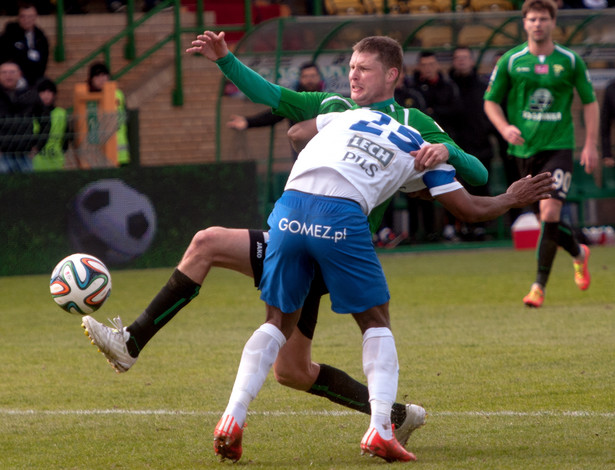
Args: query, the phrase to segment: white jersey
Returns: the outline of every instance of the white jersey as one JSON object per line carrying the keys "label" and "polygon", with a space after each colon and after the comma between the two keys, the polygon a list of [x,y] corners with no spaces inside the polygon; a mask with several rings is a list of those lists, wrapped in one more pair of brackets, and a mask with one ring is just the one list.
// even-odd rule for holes
{"label": "white jersey", "polygon": [[359,203],[365,214],[388,199],[398,190],[410,192],[428,188],[433,197],[462,188],[461,184],[455,180],[455,168],[448,164],[440,164],[433,168],[420,172],[414,169],[414,158],[408,153],[430,144],[425,142],[418,131],[412,127],[400,124],[387,115],[377,111],[366,109],[357,109],[338,113],[323,114],[317,117],[318,134],[313,138],[299,155],[292,169],[285,188],[313,194],[351,199]]}

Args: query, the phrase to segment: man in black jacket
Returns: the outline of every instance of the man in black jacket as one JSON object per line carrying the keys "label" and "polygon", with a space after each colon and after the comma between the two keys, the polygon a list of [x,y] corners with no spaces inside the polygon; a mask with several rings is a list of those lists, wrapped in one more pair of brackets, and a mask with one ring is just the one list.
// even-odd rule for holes
{"label": "man in black jacket", "polygon": [[[409,75],[404,78],[403,83],[396,92],[396,100],[401,101],[402,96],[407,97],[411,94],[414,94],[413,100],[417,103],[416,107],[432,118],[449,134],[454,124],[459,118],[461,111],[460,93],[457,85],[442,73],[439,62],[433,51],[425,50],[419,54],[417,66],[413,75]],[[408,202],[410,218],[410,228],[409,233],[412,239],[420,241],[423,236],[426,241],[438,241],[440,237],[435,221],[434,205],[428,201],[415,198],[410,198]],[[458,240],[454,226],[454,219],[450,214],[446,214],[442,236],[446,239],[452,241]],[[422,98],[422,100],[416,98],[417,93]],[[422,235],[419,226],[422,221]],[[422,219],[419,223],[419,213]]]}
{"label": "man in black jacket", "polygon": [[[32,163],[31,159],[37,151],[43,147],[49,134],[49,119],[42,119],[44,113],[42,103],[35,88],[19,85],[22,77],[18,63],[7,61],[0,65],[0,173],[16,173],[32,171]],[[46,123],[40,134],[35,135],[33,128],[35,118]]]}
{"label": "man in black jacket", "polygon": [[612,126],[615,121],[615,80],[611,80],[607,85],[604,96],[603,106],[601,108],[601,136],[602,146],[603,164],[608,167],[615,167],[615,160],[613,157],[611,135]]}
{"label": "man in black jacket", "polygon": [[[460,94],[460,101],[462,105],[458,118],[452,123],[448,131],[458,144],[480,160],[490,173],[491,171],[491,164],[494,154],[491,138],[496,139],[495,130],[485,113],[483,107],[483,96],[488,84],[488,80],[478,75],[475,60],[471,48],[460,46],[453,51],[452,66],[449,72],[449,77],[458,87]],[[462,237],[472,240],[481,240],[485,238],[485,231],[484,222],[470,227],[462,226]],[[471,194],[479,196],[490,196],[490,187],[486,184],[482,186],[463,185]]]}
{"label": "man in black jacket", "polygon": [[10,59],[20,66],[23,76],[30,86],[35,88],[38,81],[44,77],[49,55],[49,44],[46,36],[42,30],[36,26],[38,16],[36,6],[32,3],[24,1],[19,3],[17,21],[7,23],[0,39],[0,63]]}

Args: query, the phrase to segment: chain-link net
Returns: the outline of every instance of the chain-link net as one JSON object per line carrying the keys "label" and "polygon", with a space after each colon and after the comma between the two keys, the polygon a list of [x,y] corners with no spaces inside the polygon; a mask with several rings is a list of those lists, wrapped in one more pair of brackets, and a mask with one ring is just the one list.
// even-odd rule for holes
{"label": "chain-link net", "polygon": [[[0,117],[0,173],[18,173],[43,170],[104,168],[116,166],[118,145],[117,138],[117,130],[127,122],[127,113],[123,111],[117,112],[98,112],[96,104],[87,105],[85,117],[68,113],[59,113],[43,117]],[[120,145],[127,145],[124,141]]]}

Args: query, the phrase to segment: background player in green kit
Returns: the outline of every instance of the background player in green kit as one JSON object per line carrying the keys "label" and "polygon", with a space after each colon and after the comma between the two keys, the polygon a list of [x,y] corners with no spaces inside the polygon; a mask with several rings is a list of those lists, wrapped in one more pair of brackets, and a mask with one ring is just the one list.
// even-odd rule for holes
{"label": "background player in green kit", "polygon": [[[486,114],[509,145],[508,152],[517,159],[521,175],[537,174],[543,171],[550,171],[556,180],[556,188],[551,199],[541,201],[539,208],[542,230],[537,253],[538,263],[536,279],[523,301],[529,307],[541,307],[545,289],[558,246],[563,247],[573,258],[575,282],[579,289],[586,290],[591,282],[588,270],[589,248],[577,242],[570,227],[560,219],[561,210],[571,184],[575,143],[571,107],[575,88],[583,104],[583,115],[586,128],[584,145],[581,154],[581,163],[590,174],[596,166],[598,158],[597,148],[599,119],[599,111],[596,97],[583,60],[573,51],[554,42],[551,35],[556,25],[557,5],[551,0],[527,0],[522,7],[523,24],[528,37],[527,42],[506,52],[497,63],[484,96],[484,107]],[[507,99],[506,114],[499,104]]]}

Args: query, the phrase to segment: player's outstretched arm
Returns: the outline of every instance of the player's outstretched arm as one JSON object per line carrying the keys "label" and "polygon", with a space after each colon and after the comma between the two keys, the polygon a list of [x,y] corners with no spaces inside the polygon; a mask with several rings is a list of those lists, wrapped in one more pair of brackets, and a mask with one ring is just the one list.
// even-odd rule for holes
{"label": "player's outstretched arm", "polygon": [[440,126],[430,117],[416,109],[412,108],[410,112],[410,120],[415,128],[419,130],[424,140],[430,143],[432,147],[425,146],[415,153],[411,153],[415,158],[415,168],[419,171],[434,167],[441,163],[446,162],[455,167],[457,175],[463,178],[465,182],[473,186],[485,185],[488,180],[488,172],[484,165],[474,156],[469,154],[462,150]]}
{"label": "player's outstretched arm", "polygon": [[253,102],[264,104],[272,108],[276,108],[280,105],[281,87],[266,80],[256,72],[239,61],[228,49],[224,36],[224,31],[217,34],[210,31],[206,31],[198,36],[196,40],[192,42],[193,47],[186,49],[186,53],[200,53],[217,64],[224,75],[232,82]]}
{"label": "player's outstretched arm", "polygon": [[465,222],[473,223],[493,219],[503,214],[512,208],[522,208],[540,200],[550,198],[550,194],[554,189],[554,181],[550,173],[546,172],[532,177],[528,176],[513,183],[504,194],[492,197],[483,197],[470,195],[464,188],[437,196],[437,200],[458,219]]}

